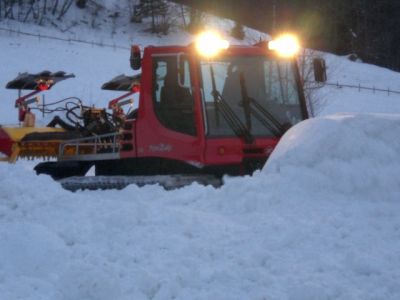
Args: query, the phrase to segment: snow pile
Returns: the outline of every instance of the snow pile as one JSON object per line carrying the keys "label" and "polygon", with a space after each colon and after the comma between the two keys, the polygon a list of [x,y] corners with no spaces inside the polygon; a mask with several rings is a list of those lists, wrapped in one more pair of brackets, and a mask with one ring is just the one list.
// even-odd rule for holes
{"label": "snow pile", "polygon": [[400,224],[398,195],[400,191],[400,160],[396,155],[400,149],[397,134],[400,130],[400,117],[388,115],[337,115],[302,122],[285,135],[265,169],[251,177],[226,179],[226,184],[220,189],[195,185],[168,192],[157,186],[136,187],[132,186],[120,191],[103,191],[70,193],[46,176],[34,176],[30,162],[19,162],[16,166],[0,164],[0,298],[57,300],[82,299],[289,299],[398,299],[400,295],[400,255]]}
{"label": "snow pile", "polygon": [[268,162],[264,173],[268,175],[278,173],[283,177],[294,177],[293,172],[298,174],[301,167],[301,176],[295,180],[294,185],[307,191],[311,189],[322,195],[328,192],[334,192],[353,197],[365,197],[378,200],[398,200],[400,188],[400,141],[399,137],[400,131],[400,115],[340,114],[321,118],[310,119],[293,128],[281,141]]}

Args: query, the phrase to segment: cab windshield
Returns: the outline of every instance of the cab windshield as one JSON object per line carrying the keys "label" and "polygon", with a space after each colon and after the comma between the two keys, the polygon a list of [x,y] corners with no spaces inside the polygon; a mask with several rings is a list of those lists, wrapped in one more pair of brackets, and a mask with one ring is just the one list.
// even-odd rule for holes
{"label": "cab windshield", "polygon": [[200,61],[200,69],[202,81],[202,98],[207,121],[206,126],[207,135],[213,137],[241,135],[255,137],[277,137],[282,135],[286,129],[304,119],[301,108],[297,84],[295,79],[293,66],[291,61],[276,60],[263,56],[255,57],[233,56],[209,61]]}

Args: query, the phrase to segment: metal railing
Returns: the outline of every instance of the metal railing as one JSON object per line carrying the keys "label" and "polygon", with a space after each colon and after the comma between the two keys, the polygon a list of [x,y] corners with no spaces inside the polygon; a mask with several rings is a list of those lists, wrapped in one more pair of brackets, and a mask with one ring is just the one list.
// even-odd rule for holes
{"label": "metal railing", "polygon": [[87,159],[96,160],[96,158],[100,159],[104,159],[105,156],[115,156],[119,151],[119,138],[118,140],[119,133],[113,133],[107,134],[99,135],[88,137],[69,140],[60,144],[59,149],[59,160],[66,160],[70,159],[83,160]]}
{"label": "metal railing", "polygon": [[306,87],[306,89],[317,89],[321,88],[325,86],[330,86],[340,88],[347,88],[356,89],[360,92],[364,90],[369,91],[374,93],[378,92],[385,93],[389,96],[391,95],[389,94],[395,94],[400,95],[400,91],[389,88],[383,89],[385,88],[379,88],[374,86],[370,87],[366,86],[362,86],[361,84],[355,85],[345,83],[335,82],[337,83],[331,82],[327,82],[319,84],[313,81],[308,81],[304,83],[313,84],[315,84],[314,85]]}

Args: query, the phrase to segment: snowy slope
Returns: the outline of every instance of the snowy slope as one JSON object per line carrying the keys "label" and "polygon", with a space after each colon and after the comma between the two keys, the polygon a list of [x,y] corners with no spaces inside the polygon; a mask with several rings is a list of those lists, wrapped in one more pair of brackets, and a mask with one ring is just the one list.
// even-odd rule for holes
{"label": "snowy slope", "polygon": [[[321,90],[320,117],[301,123],[286,134],[263,170],[251,177],[226,179],[226,184],[220,189],[195,185],[168,192],[157,186],[136,187],[132,186],[120,191],[68,192],[47,177],[34,175],[32,167],[36,162],[20,161],[15,165],[0,164],[0,299],[84,300],[173,299],[395,299],[400,299],[400,219],[399,215],[400,173],[400,139],[400,116],[389,113],[400,113],[400,100],[398,96],[327,87]],[[78,77],[61,83],[48,94],[46,102],[73,95],[80,97],[88,104],[103,105],[116,94],[98,90],[102,83],[121,73],[131,74],[128,63],[128,51],[4,34],[0,32],[0,87],[21,71],[37,72],[46,69],[73,72]],[[400,77],[398,73],[327,54],[330,80],[400,90]],[[15,123],[16,113],[13,108],[15,93],[0,88],[0,120],[4,123]],[[147,36],[139,28],[136,35],[142,44],[188,43],[191,37],[177,32],[165,38]],[[121,33],[110,39],[104,33],[103,41],[122,45],[125,36]],[[91,40],[97,37],[82,30],[83,38]],[[352,112],[346,114],[326,115],[338,112]]]}
{"label": "snowy slope", "polygon": [[338,112],[356,112],[368,113],[372,112],[381,113],[400,113],[400,86],[399,73],[383,68],[358,62],[351,62],[346,58],[328,54],[323,54],[327,62],[328,72],[328,82],[341,85],[349,85],[380,89],[383,90],[396,91],[399,93],[378,92],[370,91],[361,89],[330,86],[326,86],[321,90],[317,92],[316,97],[320,103],[316,109],[319,115],[326,115]]}

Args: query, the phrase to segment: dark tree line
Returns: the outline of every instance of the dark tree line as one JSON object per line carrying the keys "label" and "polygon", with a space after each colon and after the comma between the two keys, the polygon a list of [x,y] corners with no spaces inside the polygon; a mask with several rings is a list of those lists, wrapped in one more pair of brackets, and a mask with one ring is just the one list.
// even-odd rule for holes
{"label": "dark tree line", "polygon": [[61,20],[76,1],[77,0],[0,0],[0,20],[4,19],[8,19],[15,20],[21,22],[33,22],[41,25],[48,19],[54,19]]}
{"label": "dark tree line", "polygon": [[328,51],[340,54],[354,54],[366,62],[377,64],[400,71],[400,50],[398,46],[400,35],[400,0],[336,0],[332,1],[310,0],[204,0],[176,0],[175,2],[189,5],[215,14],[234,19],[238,22],[257,29],[271,33],[289,29],[299,33],[304,41],[306,47]]}
{"label": "dark tree line", "polygon": [[[303,33],[308,37],[311,46],[341,54],[346,54],[353,53],[365,61],[398,70],[400,70],[400,49],[398,46],[398,42],[400,35],[400,1],[396,0],[344,0],[326,1],[321,4],[320,1],[312,0],[308,0],[292,8],[301,13],[294,18],[293,25],[303,29]],[[305,2],[307,3],[307,7],[301,9]]]}
{"label": "dark tree line", "polygon": [[168,3],[163,0],[140,0],[139,2],[135,1],[132,3],[138,3],[133,5],[133,12],[131,18],[131,22],[142,22],[142,17],[151,17],[151,29],[150,27],[152,33],[160,33],[167,34],[170,26],[168,18]]}

